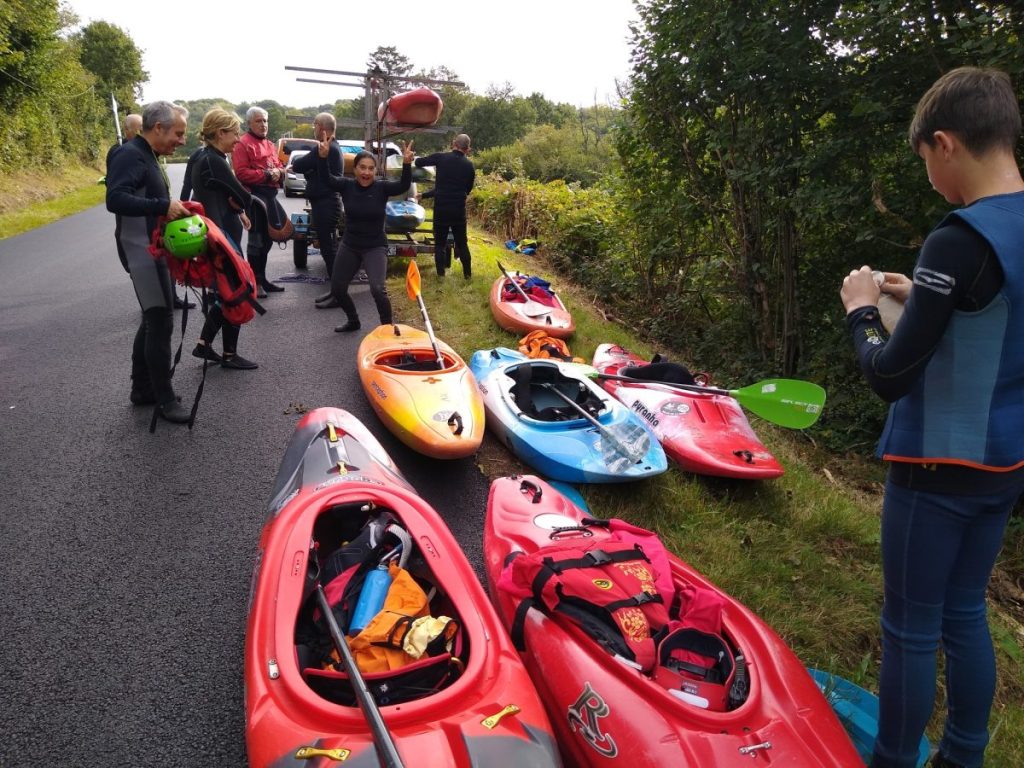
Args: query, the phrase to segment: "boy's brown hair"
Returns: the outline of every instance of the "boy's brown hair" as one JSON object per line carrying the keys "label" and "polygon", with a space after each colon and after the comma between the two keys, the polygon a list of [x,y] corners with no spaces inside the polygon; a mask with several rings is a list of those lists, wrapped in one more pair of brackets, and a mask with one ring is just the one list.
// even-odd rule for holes
{"label": "boy's brown hair", "polygon": [[993,149],[1003,149],[1013,152],[1022,129],[1020,110],[1009,76],[1003,71],[990,68],[962,67],[947,72],[936,81],[918,102],[909,131],[909,141],[916,153],[923,142],[933,147],[933,133],[940,130],[955,134],[971,154],[978,157]]}

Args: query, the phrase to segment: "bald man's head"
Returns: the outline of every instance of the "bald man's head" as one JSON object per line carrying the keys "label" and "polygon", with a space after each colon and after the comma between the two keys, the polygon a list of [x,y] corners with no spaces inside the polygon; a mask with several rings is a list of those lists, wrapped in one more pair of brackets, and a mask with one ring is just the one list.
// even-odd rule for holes
{"label": "bald man's head", "polygon": [[143,122],[142,116],[138,114],[128,114],[125,119],[124,127],[125,133],[124,140],[131,140],[136,134],[140,132],[142,128]]}

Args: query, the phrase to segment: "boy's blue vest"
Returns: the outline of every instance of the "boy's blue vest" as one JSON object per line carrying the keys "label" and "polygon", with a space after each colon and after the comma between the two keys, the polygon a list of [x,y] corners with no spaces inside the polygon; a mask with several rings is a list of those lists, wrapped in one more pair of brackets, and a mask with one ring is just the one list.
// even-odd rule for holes
{"label": "boy's blue vest", "polygon": [[1000,292],[987,307],[977,312],[955,311],[934,354],[912,391],[892,404],[877,454],[886,460],[961,464],[991,470],[1008,470],[1024,465],[1024,192],[984,198],[963,209],[949,213],[936,229],[959,217],[987,240],[1002,266],[1006,280]]}

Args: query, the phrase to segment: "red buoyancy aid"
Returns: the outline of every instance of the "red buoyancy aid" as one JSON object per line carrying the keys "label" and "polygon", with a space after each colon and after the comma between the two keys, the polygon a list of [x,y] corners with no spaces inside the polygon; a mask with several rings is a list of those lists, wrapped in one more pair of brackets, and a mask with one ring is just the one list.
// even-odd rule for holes
{"label": "red buoyancy aid", "polygon": [[233,325],[241,325],[250,321],[257,314],[265,314],[265,309],[256,301],[257,289],[255,274],[250,264],[243,259],[220,228],[206,216],[204,207],[198,201],[183,201],[182,205],[192,213],[200,216],[208,227],[206,252],[191,259],[179,259],[170,254],[164,247],[162,237],[165,219],[161,216],[151,236],[150,253],[156,258],[165,260],[172,277],[178,284],[216,289],[224,318]]}
{"label": "red buoyancy aid", "polygon": [[656,663],[655,647],[652,635],[669,622],[668,610],[657,587],[658,575],[641,547],[634,543],[606,540],[587,544],[576,541],[553,544],[531,554],[517,556],[509,562],[499,578],[498,588],[524,599],[526,606],[535,605],[549,612],[559,612],[569,617],[609,650],[637,663],[645,671],[650,671]]}

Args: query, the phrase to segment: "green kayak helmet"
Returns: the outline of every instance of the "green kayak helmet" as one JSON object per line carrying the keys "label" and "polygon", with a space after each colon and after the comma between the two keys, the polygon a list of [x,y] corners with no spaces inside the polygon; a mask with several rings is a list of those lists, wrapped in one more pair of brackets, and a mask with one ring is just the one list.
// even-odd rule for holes
{"label": "green kayak helmet", "polygon": [[167,222],[164,229],[163,240],[167,251],[177,258],[185,260],[194,258],[206,252],[208,227],[199,215],[192,216]]}

